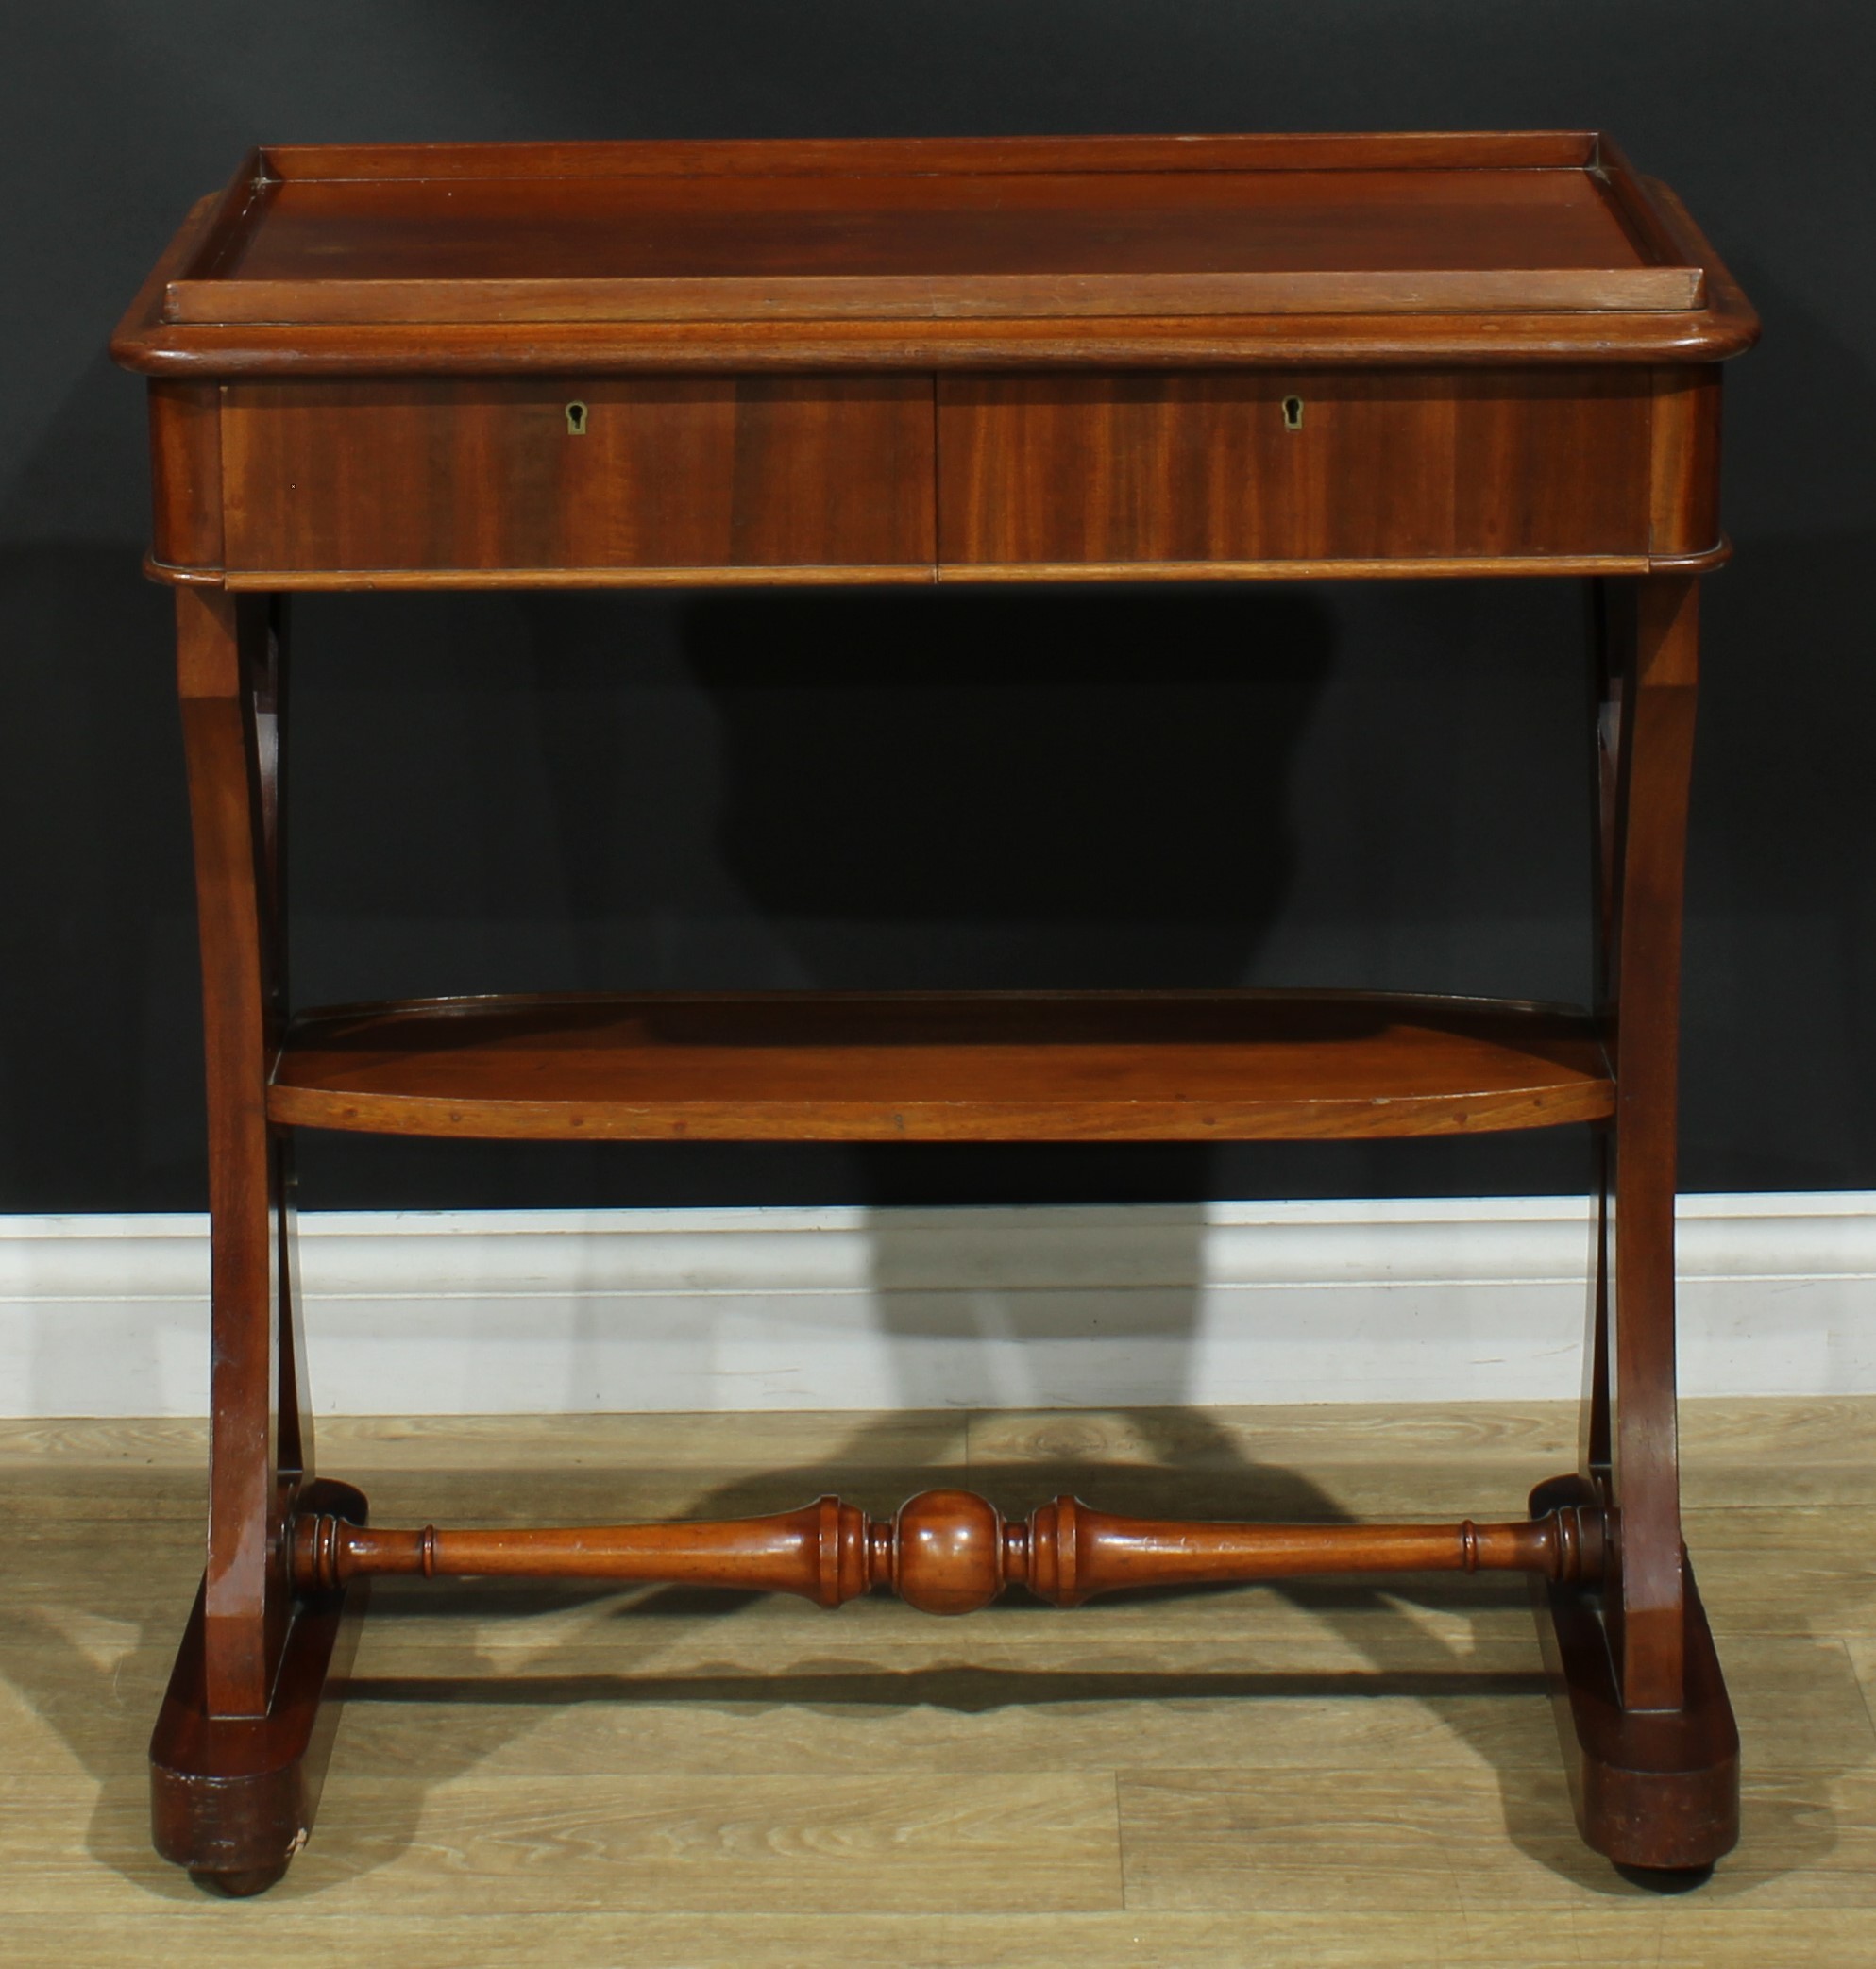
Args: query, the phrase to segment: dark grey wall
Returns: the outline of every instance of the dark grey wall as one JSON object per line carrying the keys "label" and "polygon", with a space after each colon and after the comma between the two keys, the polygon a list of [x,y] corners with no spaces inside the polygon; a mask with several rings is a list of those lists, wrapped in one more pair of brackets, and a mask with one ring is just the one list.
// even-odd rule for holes
{"label": "dark grey wall", "polygon": [[[67,0],[8,26],[0,79],[8,272],[0,388],[0,796],[6,802],[0,983],[0,1209],[194,1206],[203,1193],[193,936],[180,761],[167,670],[166,597],[137,578],[146,517],[141,389],[102,353],[109,328],[183,210],[256,141],[1600,125],[1683,193],[1764,311],[1766,345],[1732,370],[1727,496],[1738,562],[1709,585],[1709,664],[1691,859],[1683,1180],[1690,1188],[1874,1186],[1876,670],[1864,579],[1876,557],[1876,320],[1869,10],[1858,0],[1285,0],[609,5],[425,0],[281,9],[208,0]],[[1228,592],[315,599],[298,613],[295,959],[301,1000],[450,989],[613,984],[1354,983],[1580,997],[1585,864],[1576,598],[1563,584]],[[316,1204],[920,1199],[1508,1190],[1579,1186],[1582,1146],[1571,1134],[1486,1142],[1241,1153],[507,1149],[308,1138],[305,1197]]]}

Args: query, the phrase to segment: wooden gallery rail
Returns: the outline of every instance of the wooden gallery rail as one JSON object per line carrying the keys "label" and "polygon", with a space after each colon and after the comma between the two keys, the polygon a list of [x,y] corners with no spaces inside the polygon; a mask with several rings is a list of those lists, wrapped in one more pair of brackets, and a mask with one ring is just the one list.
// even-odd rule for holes
{"label": "wooden gallery rail", "polygon": [[[112,350],[149,379],[156,518],[148,572],[174,587],[203,960],[213,1261],[211,1490],[205,1577],[150,1748],[158,1848],[231,1893],[265,1887],[308,1837],[344,1635],[374,1574],[664,1580],[796,1592],[830,1607],[877,1587],[932,1613],[971,1611],[1013,1585],[1066,1607],[1119,1588],[1382,1571],[1512,1569],[1530,1574],[1583,1836],[1625,1866],[1701,1870],[1736,1837],[1738,1740],[1681,1536],[1675,1427],[1673,1219],[1681,884],[1702,574],[1725,560],[1716,496],[1721,361],[1751,345],[1756,317],[1676,199],[1595,133],[268,148],[194,210],[129,311]],[[1572,578],[1589,592],[1597,884],[1585,1005],[1353,992],[735,993],[454,998],[300,1009],[287,996],[281,843],[287,597],[293,591],[1485,576]],[[1601,1196],[1580,1461],[1513,1523],[1354,1526],[1136,1522],[1061,1497],[1016,1523],[966,1491],[928,1490],[882,1522],[831,1497],[772,1519],[525,1531],[372,1528],[357,1490],[314,1475],[296,1304],[290,1153],[299,1127],[527,1139],[1201,1141],[1451,1135],[1569,1124],[1591,1130]]]}

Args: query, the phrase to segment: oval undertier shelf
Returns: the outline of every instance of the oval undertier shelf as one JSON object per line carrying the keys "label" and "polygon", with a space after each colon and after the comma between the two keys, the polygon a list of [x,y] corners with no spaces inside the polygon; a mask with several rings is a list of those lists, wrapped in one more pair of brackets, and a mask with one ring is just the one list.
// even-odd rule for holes
{"label": "oval undertier shelf", "polygon": [[1514,1129],[1597,1119],[1613,1112],[1614,1085],[1592,1019],[1580,1010],[1508,1001],[1355,993],[811,993],[464,998],[353,1006],[311,1013],[292,1025],[269,1093],[269,1117],[283,1123],[370,1132],[488,1137],[784,1140],[1173,1140],[1387,1136]]}

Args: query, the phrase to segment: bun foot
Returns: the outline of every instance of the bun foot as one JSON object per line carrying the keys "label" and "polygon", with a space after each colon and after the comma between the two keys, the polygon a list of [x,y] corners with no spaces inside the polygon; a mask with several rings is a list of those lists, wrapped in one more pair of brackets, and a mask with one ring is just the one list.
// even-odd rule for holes
{"label": "bun foot", "polygon": [[245,1898],[260,1894],[273,1886],[283,1877],[288,1864],[282,1862],[273,1867],[226,1872],[192,1870],[190,1877],[198,1888],[215,1896],[228,1898]]}
{"label": "bun foot", "polygon": [[1616,1863],[1615,1872],[1632,1884],[1657,1895],[1674,1895],[1693,1892],[1706,1883],[1713,1874],[1713,1865],[1660,1868]]}

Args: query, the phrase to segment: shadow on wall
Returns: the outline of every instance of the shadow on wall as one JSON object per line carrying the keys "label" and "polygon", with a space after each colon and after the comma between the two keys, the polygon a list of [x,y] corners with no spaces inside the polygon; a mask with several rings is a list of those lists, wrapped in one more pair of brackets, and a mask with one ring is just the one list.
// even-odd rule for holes
{"label": "shadow on wall", "polygon": [[[1320,596],[1303,590],[1088,589],[1042,593],[880,592],[780,597],[711,597],[684,615],[684,655],[719,720],[724,800],[717,833],[726,871],[788,948],[803,982],[866,987],[985,988],[1203,987],[1248,978],[1289,889],[1293,865],[1292,779],[1301,738],[1334,666],[1335,619]],[[874,1315],[888,1341],[900,1405],[1029,1405],[1077,1399],[1035,1364],[1061,1350],[1007,1344],[1136,1323],[1141,1295],[1103,1282],[1080,1292],[987,1276],[976,1292],[936,1292],[919,1231],[887,1215],[871,1238]],[[1180,1403],[1201,1318],[1202,1222],[1169,1224],[1144,1327],[1099,1350],[1107,1388],[1079,1389],[1077,1398]],[[886,1147],[858,1153],[870,1201],[915,1193],[942,1157]],[[1173,1190],[1207,1195],[1213,1152],[1194,1143],[1132,1153]],[[1114,1181],[1112,1150],[1073,1156]],[[1046,1159],[1033,1150],[1007,1156],[1012,1170]]]}
{"label": "shadow on wall", "polygon": [[1876,1188],[1876,1130],[1868,1091],[1876,1082],[1876,647],[1861,614],[1876,532],[1740,541],[1735,562],[1710,584],[1704,614],[1702,703],[1692,811],[1683,995],[1682,1188],[1688,1190]]}
{"label": "shadow on wall", "polygon": [[[1037,594],[886,593],[700,601],[684,619],[684,652],[719,719],[725,795],[718,833],[726,870],[786,944],[803,981],[842,985],[1004,988],[1208,986],[1249,975],[1292,877],[1290,783],[1298,743],[1333,664],[1333,618],[1318,597],[1293,591],[1094,591]],[[1139,1295],[1062,1287],[1059,1267],[1016,1254],[1015,1273],[935,1292],[923,1239],[900,1216],[884,1216],[870,1239],[873,1307],[892,1357],[893,1399],[901,1405],[1029,1405],[1065,1399],[1036,1362],[1059,1351],[1007,1344],[1098,1331]],[[1115,1339],[1098,1357],[1144,1401],[1176,1402],[1197,1332],[1203,1231],[1195,1220],[1164,1226],[1167,1250],[1145,1332]],[[859,1152],[869,1199],[918,1193],[946,1153]],[[1130,1154],[1174,1189],[1204,1195],[1211,1153],[1201,1145],[1165,1145]],[[1049,1158],[1032,1149],[1002,1155],[1013,1175]],[[1100,1160],[1113,1182],[1113,1152],[1081,1151],[1069,1161]]]}
{"label": "shadow on wall", "polygon": [[[1173,984],[1262,980],[1524,988],[1494,971],[1488,926],[1531,902],[1548,949],[1571,930],[1564,876],[1528,867],[1559,771],[1525,800],[1517,764],[1573,688],[1558,603],[1497,588],[1350,584],[1330,590],[752,593],[689,597],[316,597],[301,612],[296,862],[304,995],[511,984]],[[1708,592],[1706,679],[1691,838],[1682,1177],[1686,1188],[1876,1187],[1876,1131],[1869,1119],[1876,837],[1870,811],[1876,687],[1861,587],[1875,542],[1858,473],[1876,396],[1857,358],[1767,295],[1767,354],[1737,368],[1729,441],[1740,553]],[[201,1198],[199,1062],[185,793],[171,691],[167,599],[138,577],[141,463],[96,431],[100,369],[13,478],[0,558],[0,781],[8,811],[0,999],[0,1208],[188,1208]],[[1207,1165],[1182,1152],[541,1151],[341,1140],[309,1143],[308,1202],[317,1204],[1157,1198],[1575,1187],[1580,1158],[1535,1136],[1487,1143],[1235,1151]],[[76,534],[80,470],[124,481],[127,538]],[[1815,457],[1820,397],[1847,419],[1823,487],[1791,482],[1787,446]],[[1323,925],[1406,922],[1392,975]],[[1855,525],[1807,533],[1822,502]]]}
{"label": "shadow on wall", "polygon": [[1853,301],[1820,313],[1811,296],[1843,292],[1834,274],[1788,286],[1746,250],[1728,255],[1766,322],[1763,345],[1727,371],[1725,514],[1737,547],[1733,564],[1707,583],[1703,608],[1703,689],[1691,828],[1683,1030],[1682,1187],[1696,1190],[1876,1188],[1876,1125],[1868,1093],[1876,1068],[1876,656],[1868,621],[1868,573],[1876,553],[1876,376],[1866,325]]}
{"label": "shadow on wall", "polygon": [[167,595],[141,579],[139,548],[121,541],[58,541],[0,547],[0,796],[6,814],[0,902],[7,954],[0,971],[0,1209],[56,1211],[194,1207],[203,1186],[194,901]]}
{"label": "shadow on wall", "polygon": [[1020,595],[872,590],[837,596],[707,597],[691,605],[682,626],[685,659],[719,718],[725,802],[718,832],[725,868],[796,953],[804,980],[853,984],[1005,987],[1205,985],[1242,976],[1282,902],[1292,865],[1289,779],[1298,741],[1332,665],[1333,618],[1318,596],[1292,591],[1091,591]]}
{"label": "shadow on wall", "polygon": [[[483,703],[445,743],[488,753],[494,725],[536,790],[520,798],[515,765],[502,776],[501,865],[479,900],[498,928],[497,968],[521,958],[548,900],[563,913],[548,952],[567,985],[659,988],[1230,984],[1250,966],[1289,884],[1288,779],[1296,743],[1330,669],[1331,614],[1320,597],[1294,591],[939,595],[930,591],[711,596],[663,607],[529,597],[505,625],[523,656],[476,650]],[[302,908],[369,898],[355,922],[363,936],[397,935],[378,921],[464,881],[462,865],[415,881],[381,788],[402,742],[432,812],[448,798],[416,698],[386,720],[381,672],[353,646],[346,715],[322,706],[302,635],[299,700],[318,727],[300,761],[316,803],[364,755],[367,790],[348,802],[346,867],[330,858],[296,887]],[[616,1153],[597,1201],[876,1201],[896,1187],[926,1199],[1023,1193],[1031,1153],[689,1148]],[[1093,1153],[1119,1192],[1188,1196],[1203,1161],[1174,1149],[1136,1186],[1117,1172],[1133,1152],[1079,1152],[1066,1194],[1081,1194]],[[326,996],[413,987],[388,968],[371,980],[321,974]],[[453,833],[478,852],[492,832],[485,800]]]}

